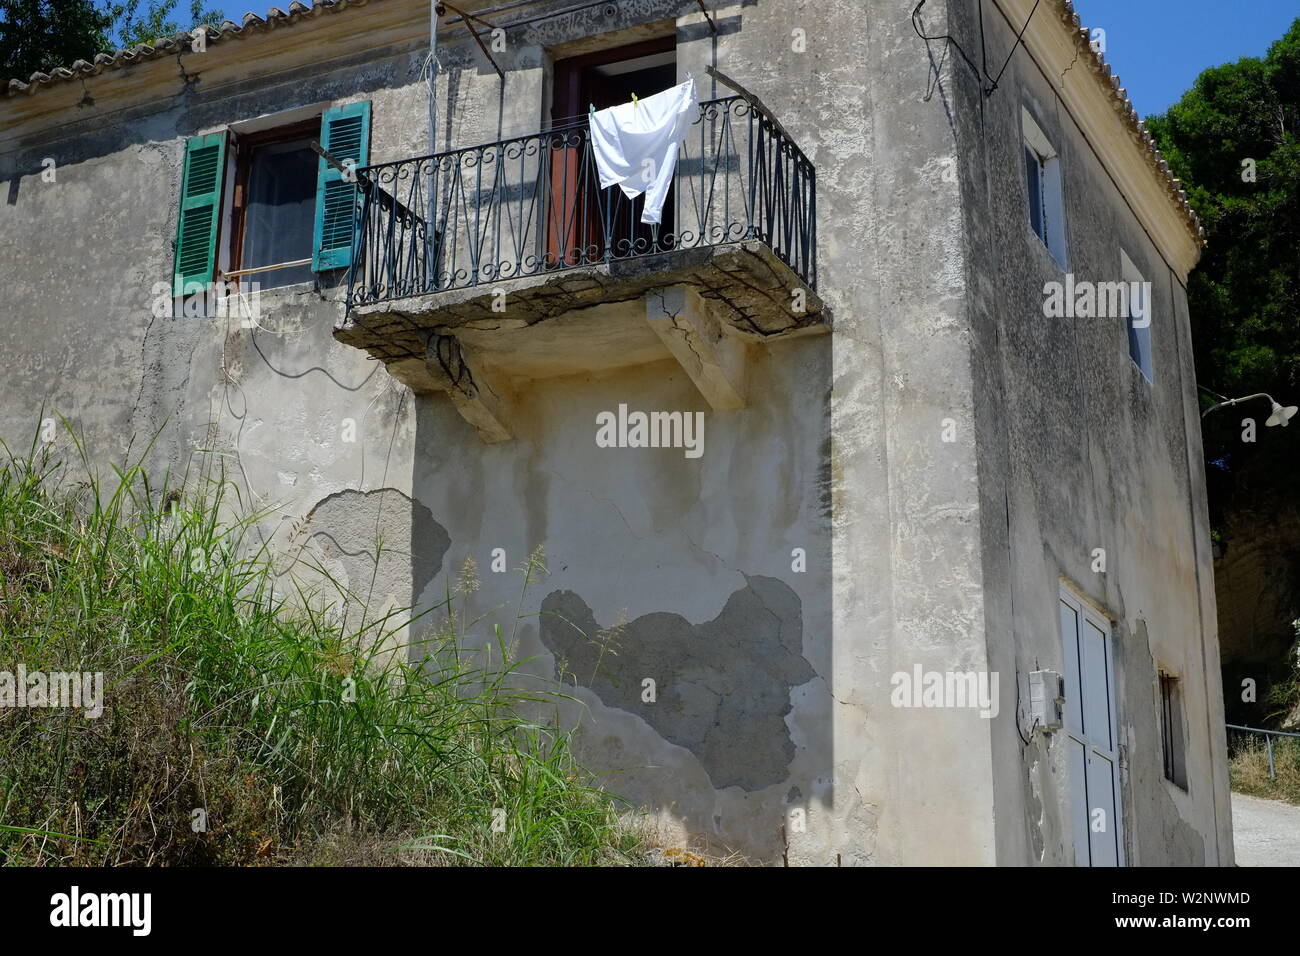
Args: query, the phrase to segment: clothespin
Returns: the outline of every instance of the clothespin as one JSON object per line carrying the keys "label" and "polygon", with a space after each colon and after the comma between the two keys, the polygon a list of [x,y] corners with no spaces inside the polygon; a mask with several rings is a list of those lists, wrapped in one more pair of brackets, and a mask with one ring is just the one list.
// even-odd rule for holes
{"label": "clothespin", "polygon": [[632,102],[634,105],[638,103],[638,97],[634,91],[631,95]]}
{"label": "clothespin", "polygon": [[594,114],[596,110],[595,109],[594,104],[589,103],[589,115],[593,115]]}

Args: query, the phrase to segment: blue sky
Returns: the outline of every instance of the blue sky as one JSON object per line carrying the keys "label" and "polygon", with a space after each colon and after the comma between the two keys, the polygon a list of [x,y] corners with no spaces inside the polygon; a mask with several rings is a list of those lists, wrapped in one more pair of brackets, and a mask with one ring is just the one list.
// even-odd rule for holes
{"label": "blue sky", "polygon": [[1269,45],[1281,36],[1300,13],[1300,0],[1073,0],[1084,26],[1105,29],[1105,57],[1124,84],[1140,116],[1162,112],[1179,99],[1203,69],[1249,56],[1263,57]]}

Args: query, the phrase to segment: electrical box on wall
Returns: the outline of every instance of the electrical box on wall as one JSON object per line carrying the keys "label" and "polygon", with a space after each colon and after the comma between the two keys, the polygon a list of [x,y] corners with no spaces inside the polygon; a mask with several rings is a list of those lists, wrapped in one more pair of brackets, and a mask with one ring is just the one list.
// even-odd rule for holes
{"label": "electrical box on wall", "polygon": [[1029,673],[1030,718],[1032,727],[1048,732],[1059,729],[1062,725],[1064,694],[1064,684],[1062,676],[1058,672],[1047,670],[1038,670]]}

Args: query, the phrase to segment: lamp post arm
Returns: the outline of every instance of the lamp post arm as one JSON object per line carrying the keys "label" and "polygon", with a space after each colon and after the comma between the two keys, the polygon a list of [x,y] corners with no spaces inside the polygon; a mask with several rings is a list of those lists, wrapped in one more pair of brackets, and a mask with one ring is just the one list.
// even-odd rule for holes
{"label": "lamp post arm", "polygon": [[1267,398],[1271,403],[1276,404],[1270,395],[1266,393],[1255,393],[1253,394],[1221,402],[1211,406],[1204,410],[1201,417],[1203,419],[1211,412],[1221,408],[1233,406],[1252,399],[1261,398]]}

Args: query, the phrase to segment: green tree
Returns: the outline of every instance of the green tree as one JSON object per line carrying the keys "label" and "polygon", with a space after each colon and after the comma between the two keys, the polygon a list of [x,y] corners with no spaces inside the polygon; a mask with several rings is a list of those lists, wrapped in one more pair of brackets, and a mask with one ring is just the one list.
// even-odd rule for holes
{"label": "green tree", "polygon": [[146,5],[141,10],[141,0],[125,0],[110,7],[114,24],[114,39],[123,48],[143,43],[150,43],[157,39],[172,36],[181,31],[201,25],[218,26],[225,16],[220,10],[210,9],[204,10],[202,0],[190,0],[190,28],[186,27],[172,19],[179,0],[146,0]]}
{"label": "green tree", "polygon": [[190,28],[174,18],[179,0],[113,0],[98,6],[94,0],[0,0],[0,78],[16,77],[25,80],[35,71],[46,72],[79,59],[91,60],[97,54],[153,41],[202,24],[218,26],[225,15],[218,9],[204,9],[203,0],[190,0]]}
{"label": "green tree", "polygon": [[1191,203],[1206,228],[1209,245],[1189,281],[1188,293],[1199,383],[1231,396],[1266,390],[1290,405],[1300,399],[1300,139],[1300,18],[1261,58],[1248,58],[1204,71],[1184,97],[1164,114],[1148,118],[1148,125],[1175,173],[1183,182]]}
{"label": "green tree", "polygon": [[[1228,397],[1267,392],[1286,406],[1300,402],[1300,19],[1260,58],[1248,58],[1204,71],[1181,100],[1162,115],[1148,118],[1148,126],[1206,229],[1208,244],[1187,285],[1198,384]],[[1216,548],[1225,557],[1238,547],[1249,547],[1247,563],[1216,566],[1220,608],[1258,606],[1249,620],[1220,621],[1220,632],[1232,631],[1235,649],[1224,657],[1225,706],[1230,720],[1262,720],[1258,711],[1246,709],[1231,691],[1246,674],[1262,681],[1261,696],[1285,711],[1299,698],[1289,652],[1296,636],[1289,623],[1300,611],[1300,550],[1293,530],[1299,526],[1294,487],[1300,464],[1300,420],[1285,429],[1259,427],[1253,441],[1243,440],[1243,419],[1251,418],[1261,427],[1269,408],[1257,399],[1239,409],[1218,412],[1202,420],[1209,510]]]}
{"label": "green tree", "polygon": [[111,44],[108,34],[112,26],[112,14],[96,7],[91,0],[0,0],[0,78],[17,77],[26,81],[34,71],[47,72],[59,66],[65,66],[77,59],[91,59],[96,53],[108,51]]}

